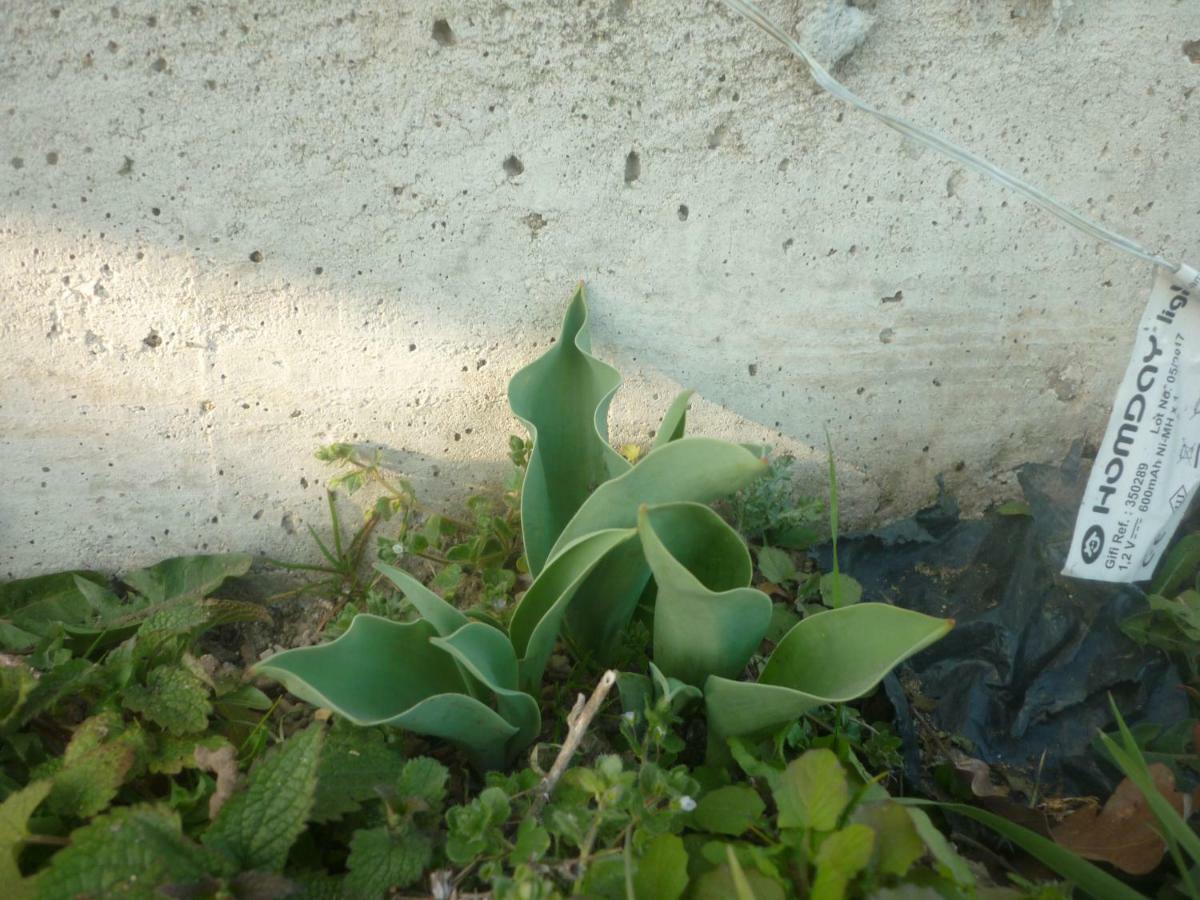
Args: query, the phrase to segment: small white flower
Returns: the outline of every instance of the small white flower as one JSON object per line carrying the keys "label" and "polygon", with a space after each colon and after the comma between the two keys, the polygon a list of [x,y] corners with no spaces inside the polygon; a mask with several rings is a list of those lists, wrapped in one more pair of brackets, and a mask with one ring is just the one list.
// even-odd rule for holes
{"label": "small white flower", "polygon": [[637,715],[635,711],[631,710],[623,713],[623,718],[627,721],[631,723],[635,722]]}
{"label": "small white flower", "polygon": [[404,546],[400,543],[395,543],[392,548],[393,553],[398,556],[403,555],[404,551]]}
{"label": "small white flower", "polygon": [[696,801],[689,796],[685,795],[679,798],[679,807],[685,812],[690,812],[695,810],[697,805]]}

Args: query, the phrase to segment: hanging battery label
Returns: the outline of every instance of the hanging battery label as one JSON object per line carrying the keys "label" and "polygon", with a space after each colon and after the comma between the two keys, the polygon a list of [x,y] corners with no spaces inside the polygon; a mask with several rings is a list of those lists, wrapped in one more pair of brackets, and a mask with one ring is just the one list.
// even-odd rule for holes
{"label": "hanging battery label", "polygon": [[1147,307],[1140,321],[1130,362],[1117,392],[1109,422],[1095,460],[1081,505],[1064,574],[1108,582],[1131,582],[1150,578],[1170,539],[1185,514],[1200,481],[1200,273],[1184,264],[1176,273],[1158,270]]}

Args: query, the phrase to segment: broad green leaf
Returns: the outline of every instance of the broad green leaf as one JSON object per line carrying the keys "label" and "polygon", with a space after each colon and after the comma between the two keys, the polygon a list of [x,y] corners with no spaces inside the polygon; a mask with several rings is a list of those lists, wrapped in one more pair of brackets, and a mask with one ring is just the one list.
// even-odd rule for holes
{"label": "broad green leaf", "polygon": [[758,683],[740,682],[713,676],[704,685],[710,730],[719,738],[756,733],[788,723],[819,705],[850,701],[872,690],[894,666],[943,637],[953,625],[953,620],[944,620],[885,604],[861,603],[808,616],[795,626],[778,645],[760,674]]}
{"label": "broad green leaf", "polygon": [[531,692],[536,690],[559,634],[566,611],[579,587],[609,553],[636,538],[636,531],[632,528],[603,530],[586,536],[563,550],[538,576],[517,605],[509,625],[509,636],[520,661],[520,682],[523,689]]}
{"label": "broad green leaf", "polygon": [[841,763],[832,751],[824,748],[810,750],[789,764],[772,789],[778,810],[779,828],[793,828],[818,831],[831,831],[836,828],[841,816],[849,802],[850,794],[846,775]]}
{"label": "broad green leaf", "polygon": [[712,833],[736,836],[741,835],[760,819],[766,806],[755,790],[745,785],[730,785],[716,789],[704,795],[692,815],[691,825]]}
{"label": "broad green leaf", "polygon": [[551,557],[580,537],[602,529],[636,527],[639,506],[685,501],[708,503],[734,493],[766,471],[767,463],[742,446],[711,438],[693,437],[673,441],[652,451],[639,465],[599,486],[587,499],[563,530],[551,553]]}
{"label": "broad green leaf", "polygon": [[[686,501],[706,503],[736,491],[762,473],[766,464],[745,448],[722,441],[704,438],[683,438],[651,451],[635,468],[597,488],[563,530],[551,553],[551,560],[578,539],[599,530],[636,527],[639,506]],[[566,630],[576,645],[602,659],[610,655],[634,611],[651,574],[637,544],[629,544],[613,550],[579,587],[566,615]]]}
{"label": "broad green leaf", "polygon": [[[36,641],[28,641],[28,634],[41,638],[60,625],[70,633],[98,633],[114,617],[124,610],[120,601],[102,585],[102,577],[92,572],[79,571],[58,573],[0,584],[0,636],[6,649],[16,651],[29,649]],[[82,591],[79,585],[95,590]]]}
{"label": "broad green leaf", "polygon": [[356,831],[350,843],[350,852],[346,863],[349,870],[344,885],[351,897],[372,900],[389,896],[392,889],[408,887],[419,880],[433,859],[433,844],[429,837],[416,830],[411,824],[406,823],[394,830],[384,826]]}
{"label": "broad green leaf", "polygon": [[387,743],[380,729],[361,727],[339,719],[327,735],[319,760],[316,789],[310,819],[315,822],[331,821],[358,810],[365,801],[378,799],[387,788],[394,784],[398,773],[404,765],[404,755],[399,747]]}
{"label": "broad green leaf", "polygon": [[434,626],[424,620],[404,624],[368,614],[359,614],[340,638],[322,645],[291,650],[276,655],[257,665],[254,671],[280,681],[291,693],[315,705],[327,707],[358,725],[391,725],[454,742],[465,748],[479,768],[498,768],[505,762],[508,741],[519,729],[485,704],[467,694],[467,684],[454,656],[429,640],[437,635]]}
{"label": "broad green leaf", "polygon": [[281,872],[290,847],[307,824],[314,800],[323,734],[321,724],[315,724],[292,736],[268,754],[248,776],[245,787],[228,800],[203,838],[205,844],[222,852],[236,861],[241,869],[264,869]]}
{"label": "broad green leaf", "polygon": [[[729,863],[724,863],[715,869],[708,871],[696,878],[689,893],[689,900],[738,900],[747,895],[743,892],[739,897],[739,885],[734,872]],[[779,883],[754,869],[739,872],[752,900],[785,900],[786,895]]]}
{"label": "broad green leaf", "polygon": [[15,899],[28,895],[29,884],[23,882],[18,863],[19,854],[29,836],[28,823],[33,813],[46,797],[51,789],[51,782],[47,780],[33,782],[7,797],[0,805],[0,882]]}
{"label": "broad green leaf", "polygon": [[1147,593],[1171,596],[1175,594],[1186,584],[1193,582],[1200,567],[1200,533],[1187,534],[1179,540],[1166,555],[1160,564],[1153,579],[1147,589]]}
{"label": "broad green leaf", "polygon": [[634,881],[634,893],[637,900],[678,900],[687,888],[688,880],[688,856],[682,840],[674,834],[660,834],[649,842],[638,863]]}
{"label": "broad green leaf", "polygon": [[183,886],[196,884],[220,869],[221,861],[182,835],[179,815],[162,807],[145,805],[117,808],[71,833],[70,844],[52,857],[48,867],[36,879],[34,896],[39,900],[62,900],[66,898],[157,898],[162,896],[157,889],[164,884]]}
{"label": "broad green leaf", "polygon": [[608,445],[607,417],[610,401],[622,382],[618,371],[592,356],[585,291],[581,282],[569,304],[559,339],[546,353],[511,377],[508,389],[509,405],[530,431],[533,442],[521,496],[521,517],[525,552],[534,576],[542,570],[561,531],[597,485],[629,469],[631,465]]}
{"label": "broad green leaf", "polygon": [[758,565],[763,577],[774,584],[781,585],[797,580],[797,569],[789,553],[776,547],[764,546],[758,550]]}
{"label": "broad green leaf", "polygon": [[827,837],[821,844],[816,857],[816,876],[811,894],[812,900],[843,900],[850,881],[867,866],[871,858],[876,835],[869,827],[859,824],[851,824]]}
{"label": "broad green leaf", "polygon": [[132,571],[121,576],[121,580],[136,591],[153,605],[172,600],[206,597],[218,588],[227,578],[242,576],[249,570],[253,558],[248,554],[221,554],[184,556],[168,559],[146,568]]}
{"label": "broad green leaf", "polygon": [[[1096,900],[1144,900],[1143,895],[1116,878],[1048,839],[1005,818],[969,805],[922,800],[917,798],[898,798],[895,802],[908,807],[937,807],[978,821],[1015,844]],[[921,830],[920,819],[913,818],[924,838],[928,841],[928,831]],[[917,808],[911,812],[923,812]]]}
{"label": "broad green leaf", "polygon": [[641,508],[638,525],[643,551],[657,584],[653,633],[655,663],[664,674],[693,685],[701,685],[710,674],[736,678],[760,644],[771,620],[771,601],[765,594],[747,586],[753,573],[748,551],[738,534],[708,507],[694,503],[674,503]]}
{"label": "broad green leaf", "polygon": [[541,720],[539,707],[532,696],[518,689],[518,665],[515,653],[509,639],[498,629],[480,622],[473,622],[464,626],[448,636],[431,638],[431,643],[444,649],[468,672],[495,695],[498,713],[509,723],[518,729],[508,741],[508,752],[510,756],[532,743],[540,732]]}
{"label": "broad green leaf", "polygon": [[200,732],[206,728],[212,711],[207,684],[183,665],[168,664],[155,667],[148,673],[145,686],[135,684],[126,687],[122,701],[124,706],[175,735],[181,735]]}
{"label": "broad green leaf", "polygon": [[820,580],[820,591],[823,603],[832,608],[848,606],[858,603],[861,599],[863,591],[861,584],[849,575],[831,572],[823,575]]}
{"label": "broad green leaf", "polygon": [[655,436],[653,447],[657,448],[684,436],[686,425],[686,414],[694,391],[690,389],[683,391],[675,397],[667,411]]}
{"label": "broad green leaf", "polygon": [[881,873],[902,877],[924,854],[926,849],[907,811],[902,807],[892,802],[881,802],[857,807],[853,814],[853,821],[866,825],[875,832],[875,864]]}

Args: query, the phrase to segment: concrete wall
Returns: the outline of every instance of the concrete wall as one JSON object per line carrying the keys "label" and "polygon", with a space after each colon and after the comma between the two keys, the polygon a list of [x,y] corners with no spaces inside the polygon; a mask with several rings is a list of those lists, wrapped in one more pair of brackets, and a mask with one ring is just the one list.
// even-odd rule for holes
{"label": "concrete wall", "polygon": [[[311,556],[302,524],[323,526],[321,442],[370,439],[389,449],[425,495],[438,502],[499,478],[513,422],[504,399],[508,375],[544,349],[576,280],[590,283],[597,350],[627,374],[612,426],[618,441],[643,438],[680,385],[696,387],[695,430],[798,448],[815,483],[827,425],[859,520],[905,514],[930,497],[939,472],[975,506],[1009,491],[1015,464],[1058,458],[1073,438],[1099,434],[1149,282],[1149,268],[1081,238],[1002,190],[904,141],[816,90],[799,66],[711,0],[356,4],[307,0],[166,3],[0,1],[0,576],[18,576],[76,564],[115,567],[205,548]],[[1180,48],[1200,35],[1200,4],[1190,0],[859,0],[874,24],[837,71],[861,95],[939,129],[1148,244],[1197,259],[1199,69]],[[828,13],[823,0],[767,0],[767,9],[800,32]]]}

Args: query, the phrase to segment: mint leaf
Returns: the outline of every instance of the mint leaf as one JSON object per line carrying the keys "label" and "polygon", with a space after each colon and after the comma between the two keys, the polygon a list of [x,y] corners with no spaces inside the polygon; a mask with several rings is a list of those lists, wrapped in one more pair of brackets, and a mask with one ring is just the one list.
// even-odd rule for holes
{"label": "mint leaf", "polygon": [[449,833],[445,852],[452,862],[464,864],[483,854],[494,855],[504,848],[503,826],[511,814],[511,808],[508,796],[500,787],[488,787],[466,805],[454,807],[446,814]]}
{"label": "mint leaf", "polygon": [[446,784],[449,773],[445,766],[435,760],[425,757],[418,757],[406,762],[402,770],[396,786],[396,793],[410,810],[416,812],[439,812],[446,793]]}
{"label": "mint leaf", "polygon": [[388,895],[389,889],[406,887],[417,881],[433,859],[433,844],[429,837],[407,825],[392,831],[387,826],[356,831],[350,845],[350,852],[347,864],[349,872],[345,880],[345,886],[353,896],[371,900]]}
{"label": "mint leaf", "polygon": [[182,665],[162,665],[151,670],[144,686],[134,684],[126,689],[123,703],[126,708],[142,714],[145,718],[175,735],[181,735],[203,731],[207,726],[212,709],[209,699],[209,686],[201,679]]}
{"label": "mint leaf", "polygon": [[314,822],[332,821],[359,809],[363,802],[380,797],[382,792],[394,783],[404,760],[403,754],[398,748],[388,744],[382,731],[374,728],[364,728],[340,721],[334,725],[324,743],[317,772],[317,783],[311,817]]}
{"label": "mint leaf", "polygon": [[84,721],[74,732],[62,758],[39,770],[52,778],[53,786],[48,799],[48,807],[57,814],[80,818],[89,818],[103,811],[111,802],[134,769],[145,749],[145,735],[137,725],[127,728],[118,713],[111,712],[100,714]]}
{"label": "mint leaf", "polygon": [[24,897],[29,885],[23,881],[18,865],[18,857],[28,835],[28,822],[32,814],[49,793],[52,784],[48,781],[37,781],[8,796],[0,806],[0,882],[11,897]]}
{"label": "mint leaf", "polygon": [[58,852],[36,881],[34,896],[40,900],[60,900],[64,898],[102,898],[117,896],[136,898],[158,898],[156,887],[165,883],[193,885],[218,868],[218,861],[203,849],[182,836],[179,816],[161,807],[144,805],[114,809],[72,833],[69,846]]}
{"label": "mint leaf", "polygon": [[249,775],[245,788],[233,796],[222,808],[217,818],[203,837],[204,843],[225,853],[245,869],[281,870],[291,846],[304,828],[313,804],[323,734],[321,724],[316,724],[294,735],[270,753]]}

